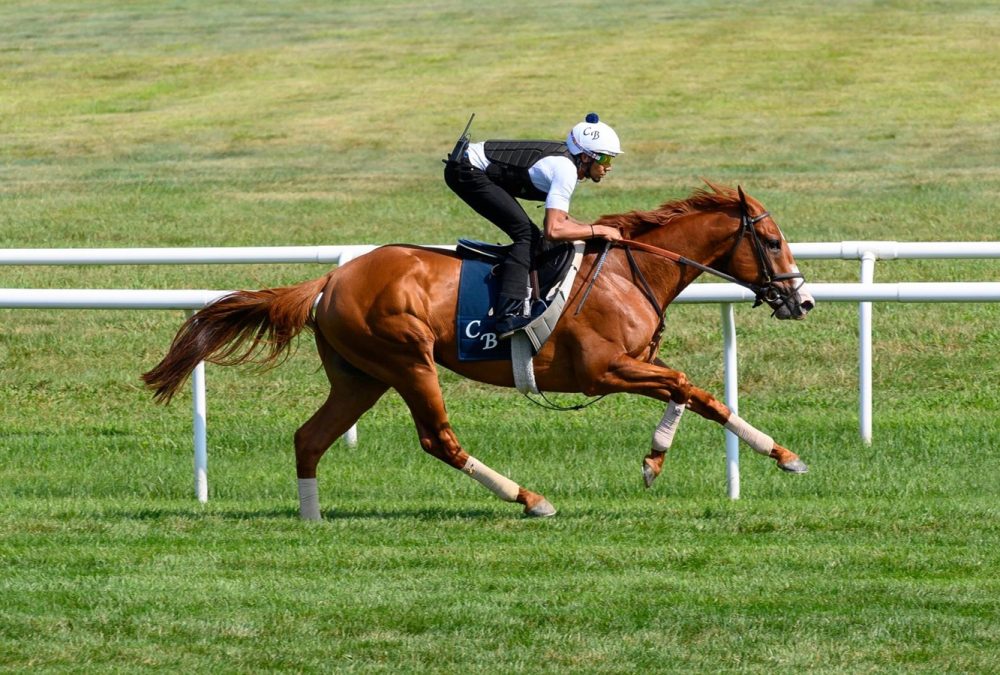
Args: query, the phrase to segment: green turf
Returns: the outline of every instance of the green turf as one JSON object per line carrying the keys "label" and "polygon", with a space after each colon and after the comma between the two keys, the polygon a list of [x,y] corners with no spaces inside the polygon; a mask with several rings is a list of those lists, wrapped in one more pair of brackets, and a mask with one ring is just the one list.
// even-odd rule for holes
{"label": "green turf", "polygon": [[[548,414],[514,394],[441,374],[452,421],[468,451],[554,502],[560,515],[536,522],[421,452],[403,402],[390,393],[362,420],[357,450],[336,444],[319,468],[324,523],[298,521],[291,434],[324,398],[325,380],[309,340],[278,370],[208,368],[211,501],[202,507],[192,497],[190,396],[156,407],[137,379],[162,356],[182,313],[0,310],[0,671],[256,671],[607,672],[681,671],[992,672],[1000,649],[999,308],[988,305],[875,305],[875,444],[866,448],[857,437],[857,307],[827,304],[796,324],[738,307],[741,414],[809,462],[808,476],[784,476],[768,460],[743,452],[743,499],[726,500],[721,430],[689,413],[657,485],[645,491],[638,468],[663,405],[618,395],[580,413]],[[985,1],[695,2],[178,2],[5,2],[0,5],[0,246],[13,247],[296,245],[451,241],[460,236],[499,238],[443,186],[440,161],[472,111],[474,137],[560,137],[590,109],[617,128],[626,150],[605,184],[581,186],[572,208],[581,219],[653,205],[688,194],[704,178],[743,186],[771,210],[791,241],[892,240],[996,240],[1000,9]],[[321,275],[321,265],[1,268],[3,287],[237,288],[278,286]],[[719,310],[714,306],[671,307],[661,356],[711,392],[723,391]],[[1000,280],[997,261],[885,261],[876,268],[878,281]],[[801,261],[811,281],[855,281],[856,262]]]}

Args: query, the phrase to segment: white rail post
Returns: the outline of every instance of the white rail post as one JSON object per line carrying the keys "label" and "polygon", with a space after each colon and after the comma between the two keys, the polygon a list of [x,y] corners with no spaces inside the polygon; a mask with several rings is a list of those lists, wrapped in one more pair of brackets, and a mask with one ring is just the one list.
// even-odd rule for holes
{"label": "white rail post", "polygon": [[[724,343],[724,375],[725,403],[734,414],[738,414],[738,383],[736,338],[734,312],[732,303],[722,303],[721,308]],[[726,464],[726,477],[729,499],[736,500],[740,498],[739,452],[739,438],[729,430],[725,430]]]}
{"label": "white rail post", "polygon": [[[872,302],[859,302],[859,429],[862,440],[867,445],[872,445],[872,416],[873,412],[872,363]],[[861,259],[861,283],[871,285],[874,281],[874,270],[877,257],[874,252],[865,251]]]}
{"label": "white rail post", "polygon": [[[194,486],[196,498],[202,503],[208,503],[207,458],[207,402],[205,380],[205,365],[202,360],[195,368],[192,374],[193,428],[194,450]],[[193,315],[195,311],[189,310],[188,315]]]}

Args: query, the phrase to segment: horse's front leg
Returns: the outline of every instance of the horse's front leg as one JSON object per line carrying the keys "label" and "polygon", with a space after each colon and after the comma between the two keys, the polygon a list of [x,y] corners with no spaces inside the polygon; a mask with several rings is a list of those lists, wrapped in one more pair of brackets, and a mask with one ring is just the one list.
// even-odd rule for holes
{"label": "horse's front leg", "polygon": [[658,359],[652,364],[625,356],[613,360],[595,388],[601,393],[620,392],[640,394],[668,402],[668,406],[660,423],[654,431],[650,453],[643,460],[643,473],[645,484],[649,487],[662,470],[664,457],[671,445],[684,409],[689,408],[697,414],[718,423],[735,434],[757,452],[775,459],[781,469],[795,473],[804,473],[808,468],[794,453],[775,443],[771,437],[756,429],[707,392],[692,385],[683,372],[670,368]]}
{"label": "horse's front leg", "polygon": [[688,406],[700,416],[717,421],[751,447],[754,451],[774,459],[780,469],[790,473],[807,473],[808,466],[794,453],[777,443],[768,435],[755,428],[706,391],[691,385],[688,394]]}
{"label": "horse's front leg", "polygon": [[662,471],[665,455],[670,448],[680,422],[681,416],[686,408],[686,403],[678,403],[671,399],[660,422],[653,433],[650,453],[643,459],[642,470],[645,486],[649,488]]}

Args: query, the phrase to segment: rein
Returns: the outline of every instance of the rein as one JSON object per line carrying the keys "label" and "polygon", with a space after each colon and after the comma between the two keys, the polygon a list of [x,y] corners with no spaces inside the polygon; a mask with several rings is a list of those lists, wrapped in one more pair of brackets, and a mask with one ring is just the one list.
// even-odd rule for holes
{"label": "rein", "polygon": [[[761,265],[761,269],[765,278],[765,284],[761,285],[743,281],[729,274],[703,264],[669,250],[627,238],[614,242],[627,250],[635,249],[654,254],[672,261],[681,265],[687,265],[749,289],[754,292],[757,299],[756,306],[763,302],[774,280],[786,278],[790,275],[782,275],[778,277],[770,273],[770,268],[758,250],[758,261]],[[744,216],[745,221],[741,227],[740,234],[733,248],[733,252],[741,241],[747,226],[752,230],[752,225],[769,216],[767,211],[753,218]],[[658,303],[654,303],[654,307],[658,307]],[[754,248],[759,250],[759,245]]]}
{"label": "rein", "polygon": [[[687,265],[708,273],[727,281],[744,287],[752,291],[755,296],[754,308],[765,302],[769,304],[787,301],[791,294],[777,287],[774,282],[796,278],[804,278],[800,272],[794,272],[775,274],[758,235],[753,225],[771,215],[767,211],[752,217],[747,214],[745,205],[743,205],[740,227],[735,242],[726,259],[731,258],[744,237],[749,235],[758,264],[763,283],[759,284],[741,280],[727,273],[703,264],[669,250],[634,240],[624,238],[613,243],[625,249],[634,273],[637,268],[631,258],[630,250],[635,249],[658,255],[681,265]],[[648,285],[640,275],[648,296]],[[652,302],[654,308],[659,312],[658,302]]]}

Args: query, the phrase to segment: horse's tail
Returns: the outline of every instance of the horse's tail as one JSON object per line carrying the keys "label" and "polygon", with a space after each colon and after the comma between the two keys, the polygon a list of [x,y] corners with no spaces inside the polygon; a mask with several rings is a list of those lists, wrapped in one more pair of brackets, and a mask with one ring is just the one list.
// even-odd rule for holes
{"label": "horse's tail", "polygon": [[287,357],[293,340],[308,324],[311,329],[311,311],[317,297],[327,282],[329,275],[293,286],[255,291],[238,291],[225,296],[200,310],[183,324],[174,338],[168,352],[159,364],[141,376],[146,385],[154,390],[154,400],[167,404],[198,364],[203,361],[224,365],[233,365],[254,362],[266,367],[277,365]]}

